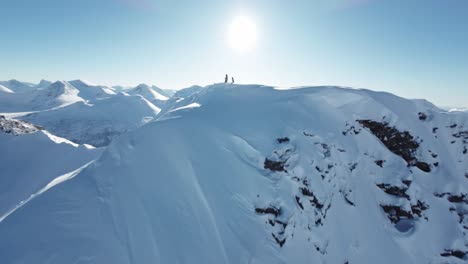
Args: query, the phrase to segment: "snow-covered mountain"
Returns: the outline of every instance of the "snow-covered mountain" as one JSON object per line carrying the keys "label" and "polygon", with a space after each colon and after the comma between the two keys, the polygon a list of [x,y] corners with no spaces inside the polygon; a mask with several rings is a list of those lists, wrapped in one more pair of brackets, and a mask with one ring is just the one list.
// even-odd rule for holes
{"label": "snow-covered mountain", "polygon": [[69,83],[64,81],[58,81],[42,89],[31,89],[30,91],[18,93],[0,93],[0,112],[20,112],[45,110],[62,107],[75,103],[85,101],[80,97],[78,95],[79,91]]}
{"label": "snow-covered mountain", "polygon": [[98,147],[108,145],[112,139],[120,134],[139,127],[154,119],[160,110],[141,96],[131,96],[120,93],[111,97],[93,101],[92,103],[80,102],[64,107],[47,111],[37,112],[17,117],[20,119],[42,126],[56,135],[66,138],[76,143],[85,144],[89,144]]}
{"label": "snow-covered mountain", "polygon": [[[126,90],[125,92],[132,95],[140,95],[156,106],[160,108],[162,107],[169,98],[168,97],[161,94],[162,89],[160,89],[154,86],[150,86],[145,84],[141,84],[132,89]],[[160,92],[157,92],[156,89],[159,89]]]}
{"label": "snow-covered mountain", "polygon": [[69,105],[79,102],[83,102],[83,98],[78,95],[80,92],[74,86],[70,85],[70,83],[62,81],[57,81],[57,82],[50,84],[47,88],[36,91],[32,96],[33,99],[29,102],[33,109],[51,109],[59,107],[63,107]]}
{"label": "snow-covered mountain", "polygon": [[74,80],[69,83],[74,86],[79,92],[78,95],[85,100],[90,101],[96,100],[99,99],[108,98],[116,94],[114,90],[111,88],[105,86],[97,85],[81,80]]}
{"label": "snow-covered mountain", "polygon": [[42,89],[46,88],[52,84],[52,82],[47,80],[42,79],[35,87],[37,89]]}
{"label": "snow-covered mountain", "polygon": [[[157,119],[114,140],[97,161],[58,180],[57,184],[17,207],[0,221],[0,254],[4,263],[343,263],[466,263],[468,255],[467,219],[468,205],[468,112],[444,112],[425,100],[408,100],[386,93],[331,87],[313,87],[289,90],[277,90],[269,86],[218,84],[207,87],[188,90],[166,103]],[[41,116],[44,112],[30,120],[54,120],[53,116]],[[72,112],[85,112],[81,106]]]}
{"label": "snow-covered mountain", "polygon": [[13,210],[52,181],[59,176],[74,170],[97,158],[102,151],[101,149],[95,149],[89,146],[77,145],[65,139],[57,137],[37,126],[22,121],[9,119],[0,115],[0,216],[0,220],[7,215],[9,211]]}
{"label": "snow-covered mountain", "polygon": [[13,79],[12,80],[6,81],[0,81],[0,85],[4,86],[5,87],[14,92],[18,93],[29,92],[33,90],[34,90],[35,86],[34,84],[25,82],[21,82],[17,80]]}

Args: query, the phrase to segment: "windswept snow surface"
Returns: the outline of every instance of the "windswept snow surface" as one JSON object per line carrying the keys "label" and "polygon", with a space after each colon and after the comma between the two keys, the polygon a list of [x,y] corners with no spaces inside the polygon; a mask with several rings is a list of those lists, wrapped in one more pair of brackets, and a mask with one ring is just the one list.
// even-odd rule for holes
{"label": "windswept snow surface", "polygon": [[[278,90],[267,86],[219,84],[195,90],[169,101],[159,115],[159,120],[123,135],[111,143],[99,159],[74,177],[44,192],[16,210],[0,223],[0,257],[4,263],[466,263],[467,242],[466,229],[468,161],[467,148],[468,112],[445,112],[422,100],[408,100],[386,93],[330,87],[315,87],[290,90]],[[200,107],[181,107],[196,104]]]}

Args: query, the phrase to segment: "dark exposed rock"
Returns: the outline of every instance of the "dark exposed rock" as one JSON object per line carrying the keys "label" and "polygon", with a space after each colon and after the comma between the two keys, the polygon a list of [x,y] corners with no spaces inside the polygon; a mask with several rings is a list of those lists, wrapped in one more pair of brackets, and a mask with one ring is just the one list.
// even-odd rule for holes
{"label": "dark exposed rock", "polygon": [[6,119],[5,116],[0,116],[0,132],[2,132],[18,136],[18,135],[34,133],[41,130],[44,130],[44,128],[39,126],[34,125],[24,121],[21,121],[13,119]]}
{"label": "dark exposed rock", "polygon": [[284,161],[274,161],[267,158],[266,158],[264,162],[264,168],[273,171],[277,171],[282,172],[280,171],[285,171],[285,170],[284,166],[286,162]]}
{"label": "dark exposed rock", "polygon": [[308,133],[304,131],[303,133],[305,135],[303,136],[314,137],[315,135]]}
{"label": "dark exposed rock", "polygon": [[351,164],[349,169],[350,169],[351,172],[353,172],[356,168],[358,164],[359,163],[354,163],[352,164]]}
{"label": "dark exposed rock", "polygon": [[383,168],[383,163],[386,161],[382,160],[376,160],[375,163],[377,165],[382,168]]}
{"label": "dark exposed rock", "polygon": [[347,193],[343,193],[344,200],[350,205],[353,206],[355,206],[355,203],[350,200]]}
{"label": "dark exposed rock", "polygon": [[419,200],[418,199],[417,204],[411,206],[412,213],[418,215],[420,217],[422,216],[422,212],[428,209],[430,207],[427,204]]}
{"label": "dark exposed rock", "polygon": [[395,128],[390,126],[386,123],[382,123],[370,120],[358,120],[358,122],[368,129],[391,151],[404,159],[405,161],[410,162],[414,160],[413,154],[420,145],[408,131],[401,132]]}
{"label": "dark exposed rock", "polygon": [[432,133],[434,133],[434,134],[438,132],[436,131],[440,128],[437,127],[435,127],[432,129]]}
{"label": "dark exposed rock", "polygon": [[380,184],[377,184],[377,186],[385,192],[385,193],[399,197],[405,198],[409,200],[410,200],[410,198],[406,193],[406,192],[408,188],[404,188],[396,186],[393,186],[389,184],[385,184],[384,183]]}
{"label": "dark exposed rock", "polygon": [[319,209],[323,208],[324,205],[321,203],[319,201],[313,193],[309,189],[305,188],[301,187],[303,188],[300,188],[301,193],[305,196],[311,197],[312,199],[310,201],[312,205]]}
{"label": "dark exposed rock", "polygon": [[286,238],[281,239],[276,236],[276,235],[272,233],[272,235],[277,244],[281,247],[283,247],[284,243],[286,242]]}
{"label": "dark exposed rock", "polygon": [[452,128],[452,129],[457,127],[457,124],[453,124],[449,126],[448,127],[448,128]]}
{"label": "dark exposed rock", "polygon": [[468,139],[468,131],[461,131],[459,132],[452,135],[452,136],[458,138]]}
{"label": "dark exposed rock", "polygon": [[301,202],[299,197],[297,196],[295,196],[296,202],[301,209],[304,210],[303,204]]}
{"label": "dark exposed rock", "polygon": [[452,203],[464,203],[468,204],[467,194],[461,194],[459,195],[449,195],[447,198],[448,201]]}
{"label": "dark exposed rock", "polygon": [[437,167],[439,166],[439,162],[437,162],[433,163],[434,166]]}
{"label": "dark exposed rock", "polygon": [[410,180],[402,180],[402,183],[409,187],[411,185],[412,181]]}
{"label": "dark exposed rock", "polygon": [[419,120],[425,121],[427,119],[427,115],[425,113],[421,112],[418,113]]}
{"label": "dark exposed rock", "polygon": [[291,140],[287,137],[283,137],[285,138],[279,138],[278,137],[277,142],[281,144],[282,143],[287,143]]}
{"label": "dark exposed rock", "polygon": [[407,211],[398,206],[394,205],[380,205],[381,207],[387,215],[387,216],[391,222],[395,224],[401,220],[402,219],[414,219],[415,217],[416,216],[421,217],[423,211],[428,209],[429,208],[427,204],[418,200],[416,205],[411,205],[411,211]]}
{"label": "dark exposed rock", "polygon": [[419,144],[415,138],[407,131],[400,131],[394,127],[390,127],[388,124],[370,120],[357,120],[361,125],[369,129],[390,151],[397,155],[401,157],[411,166],[416,166],[422,170],[426,172],[430,172],[430,166],[426,163],[418,161],[414,154],[419,147]]}
{"label": "dark exposed rock", "polygon": [[402,219],[413,219],[413,214],[412,216],[411,212],[406,211],[398,206],[392,205],[380,205],[381,207],[387,215],[387,216],[391,222],[395,224]]}
{"label": "dark exposed rock", "polygon": [[281,213],[281,209],[278,209],[274,207],[269,207],[265,208],[255,208],[255,212],[258,214],[270,214],[276,216],[274,217],[278,217]]}
{"label": "dark exposed rock", "polygon": [[461,259],[465,259],[465,257],[468,253],[468,252],[459,250],[451,250],[445,249],[445,252],[440,254],[443,257],[455,257]]}
{"label": "dark exposed rock", "polygon": [[415,166],[421,170],[428,173],[428,172],[432,172],[431,171],[430,165],[424,162],[418,161],[417,161]]}

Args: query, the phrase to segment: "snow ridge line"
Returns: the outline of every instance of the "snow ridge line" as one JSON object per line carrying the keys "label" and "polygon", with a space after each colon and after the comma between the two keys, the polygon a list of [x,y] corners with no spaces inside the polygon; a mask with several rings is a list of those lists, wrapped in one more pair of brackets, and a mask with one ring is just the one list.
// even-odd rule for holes
{"label": "snow ridge line", "polygon": [[35,193],[30,195],[30,197],[25,200],[21,201],[20,203],[0,217],[0,223],[1,223],[9,216],[36,197],[47,191],[57,185],[69,180],[73,178],[77,175],[84,169],[94,162],[95,161],[92,161],[71,172],[61,175],[54,179],[45,186]]}

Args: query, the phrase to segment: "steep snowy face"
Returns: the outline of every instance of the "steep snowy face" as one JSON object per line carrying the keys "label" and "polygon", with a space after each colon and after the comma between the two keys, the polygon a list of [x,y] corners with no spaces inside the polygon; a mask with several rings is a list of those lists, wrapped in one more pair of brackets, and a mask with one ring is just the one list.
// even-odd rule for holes
{"label": "steep snowy face", "polygon": [[82,261],[90,263],[466,263],[468,248],[465,233],[468,223],[465,217],[468,210],[468,113],[442,111],[426,101],[410,101],[385,93],[329,87],[316,87],[291,90],[276,90],[271,87],[222,84],[204,88],[183,98],[159,119],[122,136],[111,144],[98,160],[69,180],[57,185],[21,206],[0,223],[0,254],[6,263],[45,263],[51,259],[58,263],[72,263]]}
{"label": "steep snowy face", "polygon": [[79,92],[78,95],[82,98],[88,101],[93,101],[98,99],[107,98],[108,98],[116,94],[114,90],[111,88],[104,86],[96,85],[80,80],[74,80],[69,83],[74,86]]}
{"label": "steep snowy face", "polygon": [[91,104],[82,102],[76,103],[67,107],[46,111],[29,114],[19,118],[42,126],[56,135],[66,138],[76,143],[84,144],[88,144],[99,147],[108,145],[112,139],[123,133],[137,128],[154,119],[160,110],[140,96],[127,96],[121,93],[111,97],[97,100]]}
{"label": "steep snowy face", "polygon": [[0,220],[22,203],[54,179],[63,174],[74,170],[95,159],[103,151],[86,146],[80,146],[72,143],[67,140],[57,137],[37,126],[22,121],[4,118],[0,116],[0,198]]}

